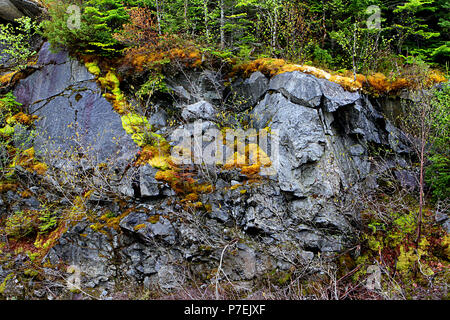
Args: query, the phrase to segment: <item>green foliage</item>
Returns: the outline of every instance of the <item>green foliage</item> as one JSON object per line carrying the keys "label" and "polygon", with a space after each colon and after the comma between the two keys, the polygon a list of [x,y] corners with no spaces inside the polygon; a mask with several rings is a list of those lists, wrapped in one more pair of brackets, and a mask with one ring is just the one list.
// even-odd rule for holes
{"label": "green foliage", "polygon": [[29,210],[27,211],[20,211],[15,213],[11,215],[6,219],[5,226],[5,231],[7,235],[13,238],[18,238],[18,239],[26,237],[31,235],[36,232],[37,232],[39,225],[38,217],[34,211]]}
{"label": "green foliage", "polygon": [[22,104],[16,101],[16,97],[14,96],[12,92],[9,92],[0,98],[0,123],[2,123],[7,120],[6,119],[7,116],[10,116],[18,112],[18,108],[16,108],[22,105]]}
{"label": "green foliage", "polygon": [[131,134],[134,141],[137,145],[141,146],[150,145],[154,145],[163,139],[161,136],[152,132],[152,128],[148,121],[145,117],[135,113],[129,113],[121,117],[123,127],[127,134]]}
{"label": "green foliage", "polygon": [[333,58],[329,52],[325,49],[320,48],[320,46],[316,45],[315,44],[313,52],[312,57],[316,64],[322,66],[326,67],[330,67],[333,63]]}
{"label": "green foliage", "polygon": [[105,56],[113,56],[119,54],[123,48],[118,41],[112,35],[121,28],[123,24],[128,22],[129,17],[121,1],[115,0],[89,0],[82,3],[79,19],[77,16],[77,12],[69,10],[70,3],[66,2],[61,4],[51,5],[48,12],[50,16],[50,20],[46,20],[42,22],[43,35],[47,38],[54,47],[64,46],[87,54],[97,54]]}
{"label": "green foliage", "polygon": [[433,119],[431,137],[431,148],[430,165],[426,168],[425,177],[426,183],[431,187],[434,200],[444,200],[450,198],[450,83],[443,84],[441,91],[436,89],[434,98],[431,102],[433,106]]}
{"label": "green foliage", "polygon": [[15,212],[6,219],[4,228],[5,232],[8,236],[16,239],[20,239],[38,234],[45,234],[55,229],[59,220],[57,213],[52,210],[51,207],[43,206],[41,210],[38,211],[34,210],[27,210]]}
{"label": "green foliage", "polygon": [[38,25],[28,17],[23,17],[15,20],[17,25],[15,26],[9,23],[5,25],[0,24],[0,43],[3,47],[0,53],[0,59],[8,58],[12,60],[13,64],[13,69],[17,70],[21,70],[25,68],[29,59],[36,53],[31,47],[32,39],[38,30]]}
{"label": "green foliage", "polygon": [[57,226],[59,219],[58,215],[48,207],[44,207],[40,212],[38,219],[39,219],[39,233],[44,234],[52,230]]}
{"label": "green foliage", "polygon": [[425,180],[428,185],[432,187],[432,195],[434,200],[438,200],[440,199],[444,200],[450,198],[450,158],[440,155],[435,155],[429,158],[431,163],[427,168],[425,172]]}
{"label": "green foliage", "polygon": [[164,80],[165,78],[161,73],[157,73],[154,75],[150,76],[148,80],[141,87],[138,91],[137,90],[136,96],[143,100],[145,96],[148,100],[152,97],[155,92],[165,92],[165,93],[169,92],[169,87],[168,89],[167,85]]}
{"label": "green foliage", "polygon": [[9,167],[12,161],[13,156],[11,155],[10,151],[13,147],[9,138],[14,134],[14,126],[7,123],[8,118],[15,114],[19,111],[18,107],[21,106],[21,103],[17,102],[15,97],[12,92],[8,92],[7,94],[0,98],[0,165],[0,179],[10,175],[11,171]]}
{"label": "green foliage", "polygon": [[[119,43],[114,34],[121,35],[123,24],[129,21],[125,7],[144,10],[151,13],[134,30],[130,37],[139,38],[149,31],[155,42],[160,37],[176,34],[184,39],[193,39],[217,56],[236,57],[244,60],[263,54],[273,57],[287,59],[300,64],[310,61],[331,68],[352,68],[363,72],[376,71],[389,72],[402,66],[401,57],[408,61],[413,56],[428,62],[443,65],[449,61],[450,41],[448,37],[450,24],[448,12],[450,6],[446,0],[411,0],[397,4],[389,4],[380,0],[332,0],[328,1],[310,0],[222,0],[218,1],[202,0],[175,0],[170,2],[153,0],[93,0],[82,2],[80,29],[69,29],[67,23],[74,13],[67,13],[67,6],[77,1],[49,6],[50,21],[43,22],[45,36],[55,45],[63,45],[87,53],[95,53],[108,56],[120,54],[124,46],[130,46],[126,37]],[[371,29],[367,24],[374,11],[366,10],[373,4],[381,9],[381,29]]]}

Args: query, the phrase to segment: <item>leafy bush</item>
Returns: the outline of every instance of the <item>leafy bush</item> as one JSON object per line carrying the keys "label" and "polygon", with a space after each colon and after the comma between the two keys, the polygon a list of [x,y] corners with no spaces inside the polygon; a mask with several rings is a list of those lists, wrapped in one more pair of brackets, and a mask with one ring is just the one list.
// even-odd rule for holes
{"label": "leafy bush", "polygon": [[117,0],[90,0],[83,3],[80,9],[79,25],[77,25],[77,11],[70,11],[69,2],[53,4],[53,0],[49,3],[49,10],[50,20],[42,21],[43,34],[54,47],[62,46],[88,54],[93,53],[105,56],[113,56],[120,53],[123,46],[112,35],[121,28],[123,24],[128,22],[129,17],[125,8],[121,2]]}
{"label": "leafy bush", "polygon": [[18,108],[16,108],[22,104],[17,102],[15,97],[10,91],[7,94],[0,98],[0,179],[5,177],[10,172],[9,167],[12,160],[12,156],[10,151],[11,147],[8,137],[14,133],[14,127],[7,123],[7,119],[10,119],[12,115],[18,113]]}
{"label": "leafy bush", "polygon": [[332,65],[333,61],[333,59],[330,53],[325,49],[320,48],[319,46],[315,45],[314,48],[313,55],[314,61],[318,64],[326,67],[330,67]]}
{"label": "leafy bush", "polygon": [[18,239],[39,234],[45,234],[55,229],[58,223],[58,214],[56,213],[49,207],[44,206],[40,211],[32,210],[25,210],[16,212],[8,217],[5,222],[5,233],[10,237]]}
{"label": "leafy bush", "polygon": [[38,217],[34,211],[28,210],[30,211],[21,211],[17,212],[10,216],[6,220],[5,227],[5,231],[8,236],[15,238],[21,238],[29,236],[38,231],[39,222]]}
{"label": "leafy bush", "polygon": [[18,111],[17,107],[21,105],[21,103],[17,102],[15,97],[12,92],[9,92],[0,98],[0,124],[7,119],[5,118],[17,112],[19,112]]}
{"label": "leafy bush", "polygon": [[450,158],[438,154],[430,157],[431,164],[426,170],[425,175],[425,179],[426,183],[432,187],[432,191],[433,199],[436,200],[442,199],[443,200],[450,198]]}
{"label": "leafy bush", "polygon": [[32,57],[36,52],[31,49],[31,42],[32,38],[36,33],[38,29],[38,24],[34,22],[28,17],[23,17],[15,20],[17,24],[16,28],[12,24],[0,25],[0,44],[3,46],[0,52],[0,60],[7,58],[12,60],[13,64],[13,69],[17,70],[21,70],[25,68],[30,57]]}
{"label": "leafy bush", "polygon": [[425,175],[426,183],[431,186],[433,198],[435,200],[450,198],[450,84],[448,83],[442,85],[442,90],[436,90],[435,97],[431,103],[434,105],[433,111],[436,113],[432,119],[435,119],[432,127],[431,144],[431,155],[429,159],[431,163],[427,168]]}

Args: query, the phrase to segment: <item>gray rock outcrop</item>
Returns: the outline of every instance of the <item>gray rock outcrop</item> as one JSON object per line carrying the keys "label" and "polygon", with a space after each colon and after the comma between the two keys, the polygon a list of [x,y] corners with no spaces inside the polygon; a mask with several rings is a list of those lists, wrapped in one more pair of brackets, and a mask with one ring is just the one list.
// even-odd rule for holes
{"label": "gray rock outcrop", "polygon": [[[154,179],[158,169],[147,165],[127,170],[118,189],[117,199],[98,199],[88,202],[89,212],[102,217],[100,224],[82,221],[69,228],[46,256],[46,260],[54,264],[61,262],[79,266],[84,270],[84,281],[91,287],[113,287],[117,279],[136,282],[148,288],[156,286],[164,290],[176,289],[185,283],[187,273],[211,280],[220,263],[228,278],[234,281],[252,281],[275,270],[288,272],[293,265],[318,272],[318,256],[339,252],[353,244],[359,219],[356,197],[358,190],[376,186],[376,169],[370,159],[372,147],[384,147],[394,150],[395,155],[385,170],[403,166],[401,156],[409,151],[400,131],[384,117],[367,96],[357,92],[347,92],[337,84],[299,72],[289,72],[267,79],[262,73],[255,73],[248,79],[241,79],[231,85],[232,95],[243,97],[242,103],[235,110],[248,112],[253,129],[269,128],[270,137],[279,142],[278,154],[269,154],[273,160],[276,156],[279,164],[272,174],[251,180],[239,170],[204,166],[189,173],[198,181],[211,183],[215,187],[211,192],[199,193],[193,201],[181,200],[162,182]],[[40,116],[35,128],[39,134],[34,141],[35,149],[42,154],[56,154],[58,150],[82,153],[99,163],[113,158],[121,169],[131,162],[137,151],[134,143],[122,128],[120,117],[102,96],[93,76],[78,62],[72,59],[63,51],[52,53],[46,43],[40,52],[37,71],[17,84],[14,93],[30,112]],[[170,86],[175,93],[173,104],[184,108],[180,112],[182,120],[176,128],[193,129],[193,121],[202,119],[203,132],[217,127],[215,116],[222,106],[219,102],[227,100],[217,73],[205,71],[194,75],[195,81],[171,81]],[[168,113],[159,110],[150,116],[162,128],[167,121]],[[203,136],[203,144],[211,143],[211,137]]]}
{"label": "gray rock outcrop", "polygon": [[38,4],[32,1],[26,0],[0,0],[0,18],[8,21],[12,21],[25,15],[33,18],[38,16],[43,10]]}
{"label": "gray rock outcrop", "polygon": [[111,105],[102,95],[101,89],[96,83],[93,75],[88,72],[86,68],[77,61],[69,57],[67,51],[51,52],[49,43],[45,43],[40,52],[37,66],[41,68],[25,79],[20,81],[14,90],[17,100],[25,106],[30,113],[39,117],[36,126],[37,135],[34,142],[35,151],[50,161],[66,153],[82,154],[94,165],[99,163],[113,161],[122,167],[130,161],[137,149],[133,141],[123,128],[120,116],[113,110]]}

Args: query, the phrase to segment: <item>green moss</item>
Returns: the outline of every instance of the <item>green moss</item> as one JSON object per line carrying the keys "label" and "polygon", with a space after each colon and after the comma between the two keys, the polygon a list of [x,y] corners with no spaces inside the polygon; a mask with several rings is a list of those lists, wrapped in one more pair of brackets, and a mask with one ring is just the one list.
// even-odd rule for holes
{"label": "green moss", "polygon": [[101,83],[102,87],[106,88],[112,91],[118,89],[120,86],[120,82],[116,74],[112,71],[108,71],[108,72],[105,77],[101,77],[97,80]]}
{"label": "green moss", "polygon": [[288,282],[291,278],[292,274],[289,272],[282,272],[278,279],[277,280],[278,284],[281,285],[287,284]]}
{"label": "green moss", "polygon": [[5,289],[6,289],[6,285],[8,281],[14,277],[14,273],[11,273],[7,275],[4,280],[0,285],[0,294],[3,294]]}
{"label": "green moss", "polygon": [[414,253],[414,249],[405,250],[403,246],[401,247],[400,248],[400,254],[397,261],[397,270],[402,273],[405,274],[409,272],[415,261],[417,261],[417,255]]}
{"label": "green moss", "polygon": [[8,137],[13,135],[14,133],[14,127],[11,127],[8,123],[6,126],[0,129],[0,134],[5,136],[9,136]]}
{"label": "green moss", "polygon": [[101,71],[96,61],[94,62],[90,62],[85,64],[85,65],[89,72],[97,76],[100,76],[101,72]]}
{"label": "green moss", "polygon": [[127,133],[132,135],[132,138],[137,145],[142,146],[144,145],[144,137],[145,133],[150,131],[150,127],[147,118],[134,113],[130,113],[121,117],[123,127],[126,132]]}

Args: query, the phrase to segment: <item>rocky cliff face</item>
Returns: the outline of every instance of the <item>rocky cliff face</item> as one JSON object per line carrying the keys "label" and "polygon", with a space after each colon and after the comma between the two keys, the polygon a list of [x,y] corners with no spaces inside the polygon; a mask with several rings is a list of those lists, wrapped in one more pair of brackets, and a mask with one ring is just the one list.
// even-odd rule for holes
{"label": "rocky cliff face", "polygon": [[[209,281],[215,277],[239,281],[255,280],[274,270],[288,272],[292,266],[303,265],[308,272],[320,271],[318,256],[340,251],[352,245],[359,224],[358,191],[376,187],[377,171],[407,166],[403,156],[409,152],[398,130],[384,117],[367,96],[357,92],[347,92],[337,84],[299,72],[284,73],[269,79],[259,72],[246,79],[237,79],[228,89],[220,85],[220,75],[208,71],[196,76],[199,81],[171,82],[175,98],[173,103],[183,119],[175,128],[190,128],[196,120],[203,119],[203,132],[218,125],[217,113],[227,104],[218,105],[231,92],[246,100],[235,110],[246,111],[254,129],[268,128],[278,132],[279,164],[275,174],[250,181],[241,171],[208,167],[215,187],[213,192],[200,194],[199,202],[209,205],[208,210],[188,210],[170,187],[155,178],[157,169],[147,164],[129,171],[127,166],[132,162],[138,149],[122,127],[120,117],[103,97],[100,88],[86,68],[63,52],[53,54],[46,43],[41,50],[38,63],[39,70],[17,84],[13,92],[31,113],[39,116],[33,143],[37,151],[55,167],[70,166],[79,172],[91,170],[94,164],[116,160],[114,187],[109,189],[117,192],[116,197],[93,197],[87,204],[90,214],[101,218],[102,223],[95,224],[87,218],[72,224],[49,251],[44,259],[54,265],[61,263],[78,266],[82,271],[84,286],[112,288],[117,281],[128,280],[150,287],[155,285],[163,289],[173,289],[181,286],[192,277]],[[385,147],[396,153],[386,168],[375,167],[371,161],[371,149]],[[10,193],[2,201],[11,203],[4,207],[4,215],[17,208],[38,207],[39,200],[22,200]],[[170,138],[171,127],[166,126],[167,114],[162,107],[147,116],[160,132]],[[89,166],[54,154],[79,151],[81,146],[88,158],[96,158]],[[71,205],[39,185],[35,185],[33,190],[63,207]]]}
{"label": "rocky cliff face", "polygon": [[0,18],[8,21],[12,21],[25,15],[29,16],[34,18],[41,14],[43,9],[36,3],[32,1],[26,0],[0,0]]}

